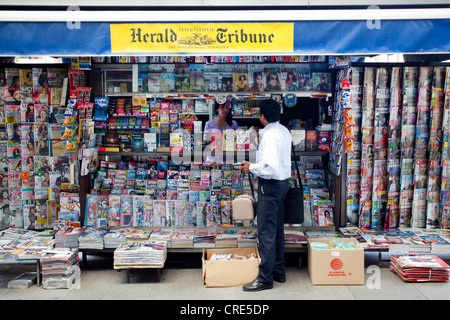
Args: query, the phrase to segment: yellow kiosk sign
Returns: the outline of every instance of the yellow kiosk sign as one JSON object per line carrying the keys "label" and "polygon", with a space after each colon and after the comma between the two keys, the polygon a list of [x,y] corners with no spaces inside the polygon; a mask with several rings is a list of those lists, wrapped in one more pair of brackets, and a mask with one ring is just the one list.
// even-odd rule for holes
{"label": "yellow kiosk sign", "polygon": [[143,23],[145,24],[110,24],[111,53],[146,53],[150,52],[171,53],[271,53],[293,53],[293,23],[196,23],[162,24]]}

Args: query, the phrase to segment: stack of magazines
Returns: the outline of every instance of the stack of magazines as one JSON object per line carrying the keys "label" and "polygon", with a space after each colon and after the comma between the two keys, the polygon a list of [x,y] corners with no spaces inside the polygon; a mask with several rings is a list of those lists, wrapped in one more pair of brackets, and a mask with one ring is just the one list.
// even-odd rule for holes
{"label": "stack of magazines", "polygon": [[111,229],[104,237],[104,248],[114,248],[114,249],[119,247],[124,243],[126,242],[126,237],[128,236],[129,230],[128,228],[120,228],[118,229]]}
{"label": "stack of magazines", "polygon": [[67,289],[71,288],[75,284],[77,284],[80,278],[81,274],[78,262],[78,249],[70,248],[56,248],[51,250],[46,250],[41,260],[42,266],[42,281],[44,289],[58,289],[62,288]]}
{"label": "stack of magazines", "polygon": [[104,229],[97,229],[90,227],[85,227],[78,238],[79,249],[96,249],[100,250],[103,249],[104,244],[103,239],[105,235],[108,232]]}
{"label": "stack of magazines", "polygon": [[217,231],[217,235],[215,241],[216,247],[219,248],[236,248],[237,246],[237,240],[239,236],[236,230],[237,229],[218,229]]}
{"label": "stack of magazines", "polygon": [[239,230],[238,233],[239,236],[237,242],[238,248],[252,248],[257,246],[257,241],[256,232],[251,230]]}
{"label": "stack of magazines", "polygon": [[82,232],[82,228],[80,227],[64,226],[55,234],[55,247],[58,248],[78,248],[78,238]]}
{"label": "stack of magazines", "polygon": [[146,268],[163,268],[167,257],[167,241],[161,240],[146,240],[148,241],[132,242],[126,242],[114,251],[114,269]]}
{"label": "stack of magazines", "polygon": [[300,244],[307,244],[307,239],[303,232],[302,231],[292,230],[286,230],[285,228],[285,244],[299,245]]}
{"label": "stack of magazines", "polygon": [[194,248],[213,248],[215,247],[216,231],[200,230],[201,229],[197,230],[194,236],[193,243]]}
{"label": "stack of magazines", "polygon": [[195,229],[174,229],[171,238],[171,247],[174,248],[193,248],[193,241],[195,233]]}
{"label": "stack of magazines", "polygon": [[411,254],[407,255],[391,256],[390,270],[399,276],[404,282],[444,282],[449,280],[450,268],[443,260],[436,256],[432,255],[418,255]]}

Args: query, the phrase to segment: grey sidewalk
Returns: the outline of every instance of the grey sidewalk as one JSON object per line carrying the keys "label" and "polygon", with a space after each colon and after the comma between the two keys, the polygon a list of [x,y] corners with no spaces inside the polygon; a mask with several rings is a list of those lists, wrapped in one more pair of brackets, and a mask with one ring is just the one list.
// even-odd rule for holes
{"label": "grey sidewalk", "polygon": [[[112,268],[112,257],[107,255],[103,256],[88,256],[88,265],[81,268],[81,280],[78,285],[70,289],[60,289],[50,290],[34,285],[27,289],[8,289],[6,284],[16,276],[25,271],[35,271],[35,265],[21,266],[0,266],[0,300],[163,300],[319,300],[450,300],[450,282],[440,283],[405,283],[389,270],[389,260],[384,260],[379,267],[376,255],[366,254],[365,264],[366,270],[365,285],[315,286],[311,283],[308,272],[307,267],[298,268],[293,261],[287,265],[287,283],[274,283],[274,289],[257,292],[244,292],[241,287],[213,288],[205,288],[202,283],[202,274],[201,265],[198,260],[200,256],[193,256],[187,259],[183,257],[175,257],[174,261],[170,261],[162,273],[160,282],[156,282],[156,270],[137,270],[130,283],[126,282],[126,271],[117,271]],[[374,268],[375,272],[366,272]],[[448,262],[445,256],[441,257]]]}

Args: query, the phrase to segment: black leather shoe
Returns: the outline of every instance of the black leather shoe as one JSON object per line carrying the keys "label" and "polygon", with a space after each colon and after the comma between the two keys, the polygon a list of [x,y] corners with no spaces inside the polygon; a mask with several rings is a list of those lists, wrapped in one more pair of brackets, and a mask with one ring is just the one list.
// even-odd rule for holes
{"label": "black leather shoe", "polygon": [[284,283],[286,282],[286,278],[284,277],[278,277],[274,276],[273,279],[275,281],[279,283]]}
{"label": "black leather shoe", "polygon": [[273,288],[273,285],[265,284],[261,282],[257,279],[254,280],[254,281],[243,286],[243,290],[246,291],[259,291]]}

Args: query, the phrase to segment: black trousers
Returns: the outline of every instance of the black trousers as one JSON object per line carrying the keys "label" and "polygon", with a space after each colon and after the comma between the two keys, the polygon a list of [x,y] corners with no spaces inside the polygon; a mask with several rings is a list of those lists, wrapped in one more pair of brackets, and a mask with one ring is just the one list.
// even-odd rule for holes
{"label": "black trousers", "polygon": [[258,199],[257,218],[258,240],[259,240],[258,249],[261,260],[259,267],[258,281],[267,284],[272,284],[274,275],[278,277],[285,277],[284,251],[285,247],[284,238],[284,202],[289,186],[288,180],[270,180],[259,178],[258,183]]}

